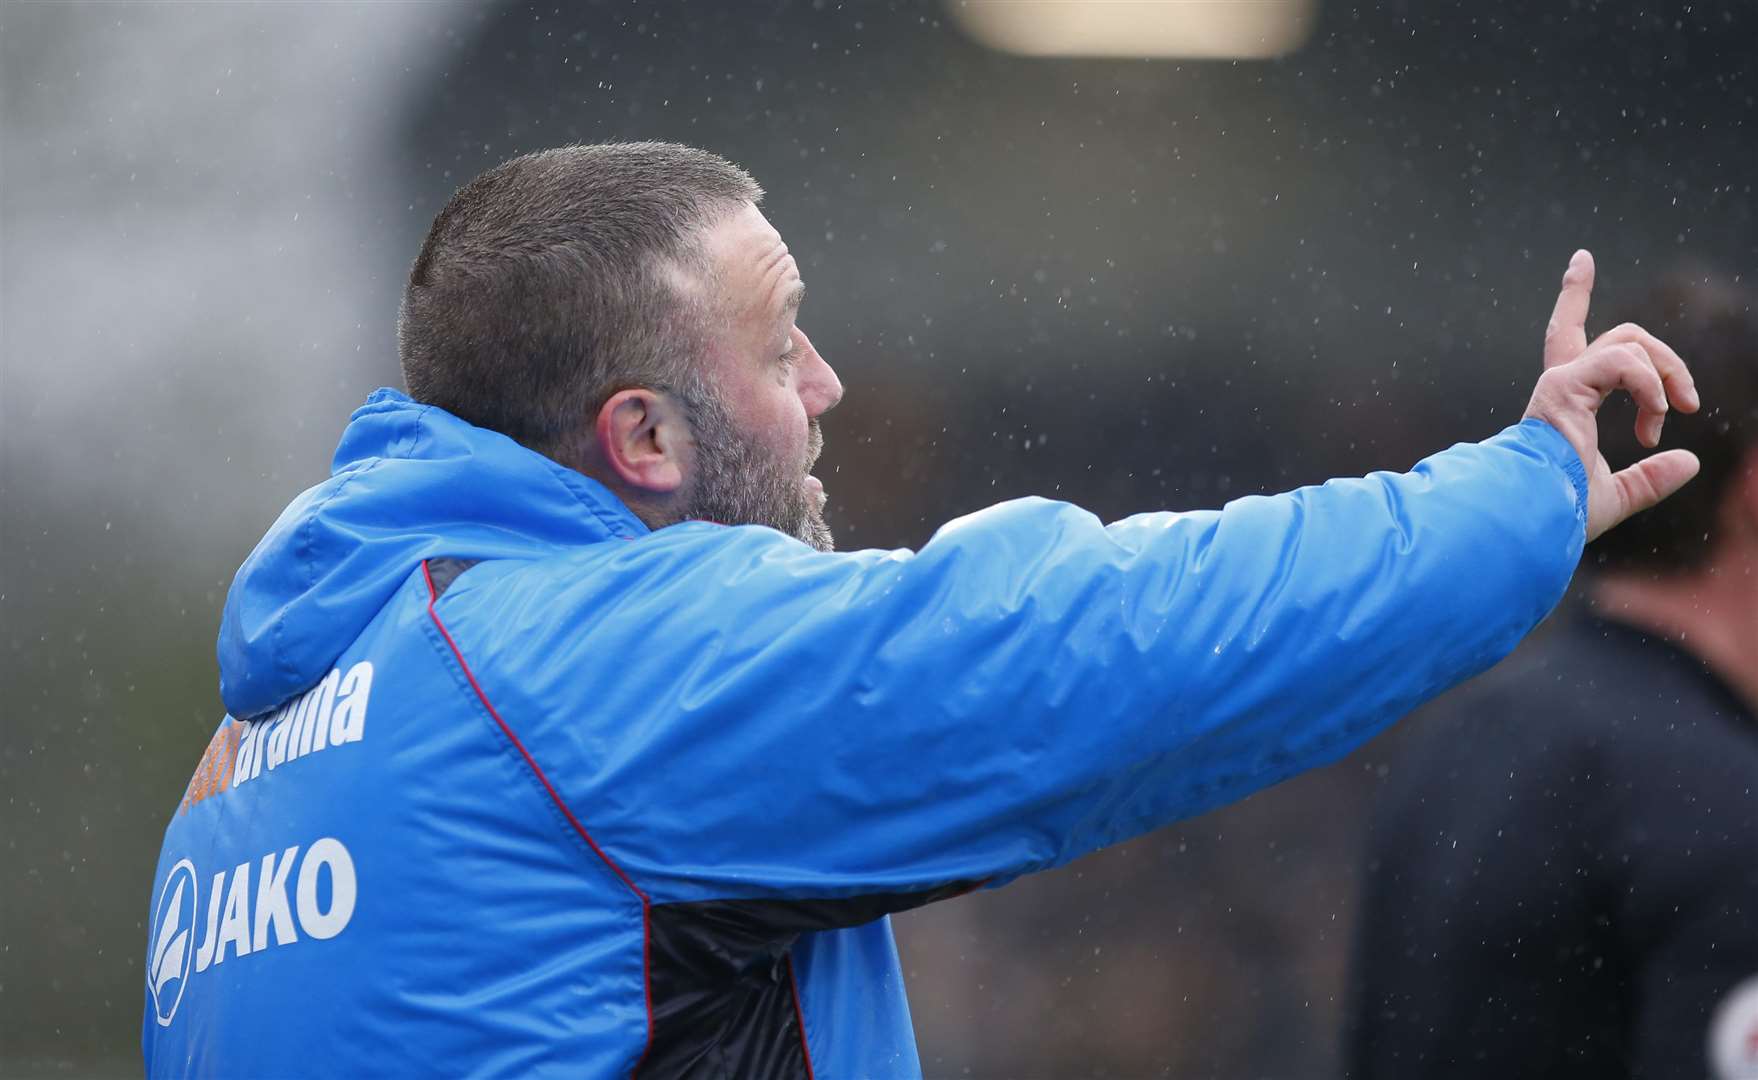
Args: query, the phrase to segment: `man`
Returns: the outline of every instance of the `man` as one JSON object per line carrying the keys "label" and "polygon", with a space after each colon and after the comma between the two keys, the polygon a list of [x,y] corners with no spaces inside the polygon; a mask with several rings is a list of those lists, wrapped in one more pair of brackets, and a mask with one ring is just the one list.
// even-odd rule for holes
{"label": "man", "polygon": [[919,1072],[888,914],[1007,881],[1240,796],[1344,753],[1422,699],[1498,660],[1557,602],[1586,539],[1683,485],[1697,466],[1688,452],[1661,452],[1614,476],[1596,453],[1595,412],[1607,392],[1629,389],[1651,447],[1668,406],[1697,407],[1690,376],[1673,350],[1633,325],[1589,343],[1581,335],[1593,270],[1585,252],[1572,261],[1528,419],[1485,442],[1438,453],[1409,474],[1348,480],[1196,514],[1149,513],[1105,526],[1074,507],[1034,498],[953,521],[919,551],[833,552],[811,463],[841,384],[796,323],[803,285],[790,251],[759,211],[757,184],[723,159],[676,145],[638,144],[559,149],[510,161],[464,187],[438,217],[412,271],[400,327],[409,396],[377,391],[344,432],[332,476],[294,501],[237,574],[218,642],[225,718],[168,831],[152,902],[144,1044],[151,1073],[884,1076]]}
{"label": "man", "polygon": [[1758,316],[1751,291],[1680,279],[1648,299],[1640,316],[1689,353],[1711,404],[1678,438],[1702,460],[1702,475],[1682,496],[1594,543],[1587,599],[1555,631],[1420,724],[1378,806],[1358,935],[1351,1076],[1471,1076],[1758,1078]]}

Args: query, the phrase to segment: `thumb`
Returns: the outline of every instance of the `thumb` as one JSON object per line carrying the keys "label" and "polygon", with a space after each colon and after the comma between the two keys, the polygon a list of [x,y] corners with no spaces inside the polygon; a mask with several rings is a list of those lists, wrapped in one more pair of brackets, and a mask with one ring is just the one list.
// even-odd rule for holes
{"label": "thumb", "polygon": [[1698,473],[1700,464],[1696,456],[1688,450],[1675,449],[1650,456],[1612,475],[1615,516],[1595,532],[1595,537],[1635,514],[1654,506],[1678,490]]}

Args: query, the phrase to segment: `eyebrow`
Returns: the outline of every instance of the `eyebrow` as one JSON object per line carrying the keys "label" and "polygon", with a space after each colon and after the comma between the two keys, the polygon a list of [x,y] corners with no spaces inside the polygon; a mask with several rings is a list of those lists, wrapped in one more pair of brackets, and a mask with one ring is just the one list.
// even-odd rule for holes
{"label": "eyebrow", "polygon": [[802,282],[798,282],[790,291],[784,300],[783,313],[796,313],[802,304],[806,294],[806,285]]}

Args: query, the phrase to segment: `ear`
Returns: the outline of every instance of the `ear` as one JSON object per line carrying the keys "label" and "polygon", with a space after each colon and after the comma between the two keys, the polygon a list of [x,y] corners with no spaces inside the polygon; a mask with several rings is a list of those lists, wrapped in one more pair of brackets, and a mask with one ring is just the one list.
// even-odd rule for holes
{"label": "ear", "polygon": [[646,388],[633,388],[617,392],[604,403],[598,414],[595,428],[597,448],[603,462],[619,481],[640,492],[668,495],[683,484],[687,463],[684,456],[692,452],[691,429],[680,406],[668,395]]}

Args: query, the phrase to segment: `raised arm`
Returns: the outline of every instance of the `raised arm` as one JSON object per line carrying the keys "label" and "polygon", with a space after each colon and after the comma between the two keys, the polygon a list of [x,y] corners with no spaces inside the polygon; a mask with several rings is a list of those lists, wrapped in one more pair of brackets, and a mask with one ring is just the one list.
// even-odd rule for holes
{"label": "raised arm", "polygon": [[[1486,668],[1508,652],[1562,595],[1580,553],[1596,497],[1577,451],[1548,419],[1532,418],[1482,443],[1455,446],[1403,474],[1379,473],[1190,514],[1148,513],[1107,526],[1074,506],[1035,499],[1007,503],[949,524],[918,552],[819,553],[767,529],[685,524],[582,562],[570,585],[543,598],[549,644],[544,670],[518,673],[522,711],[574,726],[557,747],[574,760],[561,782],[620,865],[668,899],[913,892],[1033,871],[1233,799],[1340,756],[1425,699]],[[1589,349],[1545,375],[1562,395],[1546,414],[1566,426],[1602,399],[1571,384],[1642,387],[1632,351]],[[457,596],[462,618],[533,619],[538,609],[498,610],[487,579]]]}

